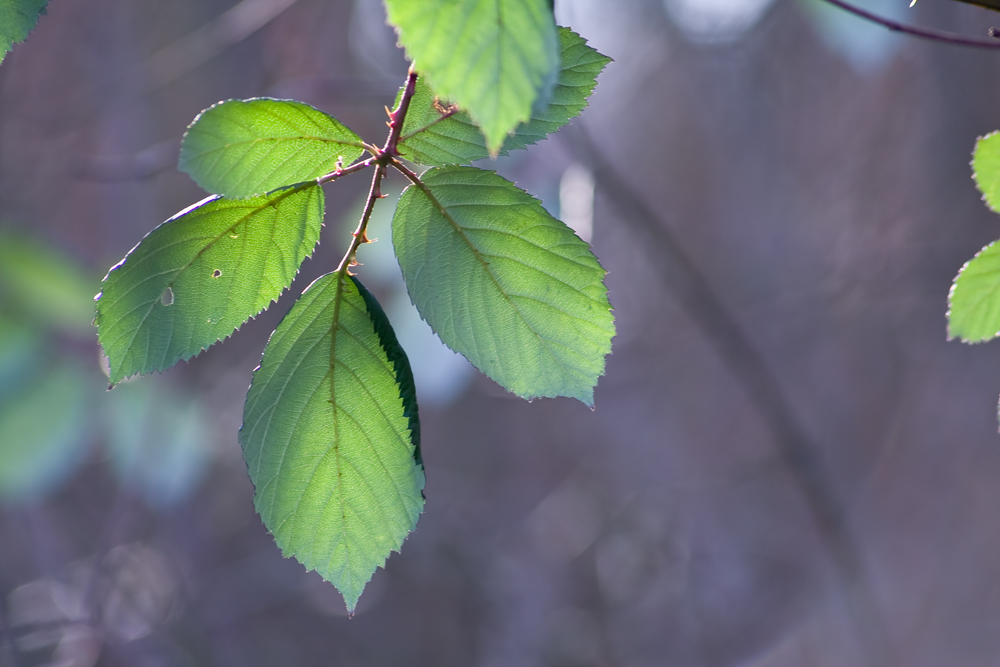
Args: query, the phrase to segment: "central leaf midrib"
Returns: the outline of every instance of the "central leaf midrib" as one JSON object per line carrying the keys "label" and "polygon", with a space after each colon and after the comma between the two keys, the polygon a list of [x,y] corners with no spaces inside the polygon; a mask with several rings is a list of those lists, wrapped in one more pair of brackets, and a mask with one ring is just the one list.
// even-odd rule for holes
{"label": "central leaf midrib", "polygon": [[509,303],[527,329],[533,334],[555,363],[565,370],[567,369],[549,347],[548,343],[531,325],[518,307],[503,288],[478,249],[472,243],[458,222],[450,214],[434,195],[426,184],[420,181],[419,188],[449,223],[458,235],[462,238],[504,299]]}
{"label": "central leaf midrib", "polygon": [[[269,207],[275,208],[275,214],[278,215],[277,205],[288,197],[315,185],[312,182],[291,188],[283,192],[239,218],[236,222],[229,226],[213,237],[204,237],[212,239],[200,249],[186,264],[175,270],[174,275],[164,289],[172,288],[180,275],[193,265],[207,250],[211,248],[224,236],[230,233],[239,226],[250,221],[252,217]],[[139,326],[134,329],[133,335],[125,349],[131,350],[137,335],[155,307],[158,297],[148,302],[146,311]],[[204,203],[205,206],[221,200],[225,201],[221,196]],[[136,261],[136,265],[153,255],[150,253]],[[144,358],[148,361],[149,357],[148,351]],[[202,210],[201,214],[206,215]]]}
{"label": "central leaf midrib", "polygon": [[[337,489],[340,505],[339,510],[344,532],[346,535],[346,503],[344,495],[342,467],[337,409],[335,373],[336,369],[336,356],[337,334],[340,327],[339,316],[346,270],[346,266],[344,270],[335,274],[334,312],[330,329],[331,335],[329,367],[330,397],[330,403],[332,412],[334,437],[333,443],[337,482]],[[345,548],[346,570],[350,571],[350,550]]]}

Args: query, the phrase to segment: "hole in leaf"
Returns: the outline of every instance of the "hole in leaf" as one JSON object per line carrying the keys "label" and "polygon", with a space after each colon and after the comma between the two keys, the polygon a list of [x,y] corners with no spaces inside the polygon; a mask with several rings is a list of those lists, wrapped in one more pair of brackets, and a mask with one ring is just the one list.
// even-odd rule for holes
{"label": "hole in leaf", "polygon": [[238,234],[230,234],[230,238],[235,239],[237,239],[238,238]]}
{"label": "hole in leaf", "polygon": [[161,296],[161,302],[164,306],[168,306],[173,304],[174,300],[174,295],[171,287],[168,286]]}
{"label": "hole in leaf", "polygon": [[221,270],[216,268],[213,272],[212,276],[213,278],[217,278],[221,276],[222,274]]}

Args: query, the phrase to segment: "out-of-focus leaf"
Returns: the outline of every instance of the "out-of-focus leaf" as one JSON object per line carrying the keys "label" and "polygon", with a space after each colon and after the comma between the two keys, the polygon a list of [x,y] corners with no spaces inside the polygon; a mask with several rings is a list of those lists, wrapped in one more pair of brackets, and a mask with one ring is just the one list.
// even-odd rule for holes
{"label": "out-of-focus leaf", "polygon": [[7,300],[24,316],[30,317],[43,326],[49,326],[73,333],[91,335],[93,331],[93,294],[98,281],[78,267],[71,259],[43,244],[11,231],[0,230],[0,299]]}
{"label": "out-of-focus leaf", "polygon": [[0,499],[4,502],[22,502],[36,499],[51,490],[68,476],[84,456],[91,433],[91,414],[88,403],[88,387],[93,385],[93,378],[73,367],[61,367],[28,384],[19,395],[0,404]]}
{"label": "out-of-focus leaf", "polygon": [[407,363],[379,309],[374,309],[357,281],[338,272],[318,278],[304,293],[272,335],[248,393],[240,439],[255,488],[255,506],[284,554],[294,557],[337,587],[351,612],[376,568],[383,565],[390,552],[399,549],[422,510],[423,469],[418,460],[415,398]]}
{"label": "out-of-focus leaf", "polygon": [[255,98],[246,100],[229,100],[215,105],[201,112],[190,125],[183,139],[178,169],[189,174],[196,183],[207,191],[232,198],[240,198],[264,193],[285,186],[313,179],[335,170],[339,162],[346,166],[363,154],[361,138],[330,115],[301,102],[266,98]]}
{"label": "out-of-focus leaf", "polygon": [[35,330],[19,322],[0,317],[0,405],[10,397],[23,391],[25,384],[43,362],[43,340]]}
{"label": "out-of-focus leaf", "polygon": [[140,495],[154,508],[167,508],[188,497],[202,478],[210,459],[207,424],[202,409],[196,401],[185,400],[148,382],[123,384],[107,395],[109,420],[107,445],[112,466],[124,484]]}
{"label": "out-of-focus leaf", "polygon": [[610,351],[615,328],[603,280],[605,272],[586,244],[564,224],[547,213],[537,200],[493,172],[469,167],[432,168],[421,177],[426,190],[413,184],[400,197],[393,223],[393,242],[412,302],[444,342],[505,388],[524,398],[569,396],[592,406],[594,386],[604,371],[604,358]]}
{"label": "out-of-focus leaf", "polygon": [[97,323],[100,342],[110,361],[112,384],[134,374],[167,369],[179,360],[190,358],[217,341],[229,335],[251,317],[268,307],[293,280],[300,266],[318,242],[323,216],[323,195],[321,186],[312,183],[245,200],[210,198],[176,215],[149,233],[105,278],[97,304]]}
{"label": "out-of-focus leaf", "polygon": [[533,111],[546,103],[559,71],[559,41],[553,15],[546,0],[386,0],[389,21],[397,27],[400,41],[420,73],[428,78],[432,88],[439,96],[460,105],[482,129],[487,146],[493,154],[500,150],[506,137],[520,123],[528,121]]}
{"label": "out-of-focus leaf", "polygon": [[[416,91],[406,118],[400,150],[403,156],[419,164],[438,166],[453,164],[466,164],[489,156],[484,136],[466,112],[459,112],[442,119],[449,110],[449,103],[439,100],[426,82],[418,78]],[[583,110],[596,84],[596,78],[611,60],[587,45],[586,41],[568,28],[559,28],[561,55],[560,73],[548,105],[533,113],[529,121],[521,125],[504,142],[501,154],[537,143],[563,126]]]}
{"label": "out-of-focus leaf", "polygon": [[0,63],[14,44],[23,41],[35,26],[41,14],[44,14],[48,0],[0,0]]}

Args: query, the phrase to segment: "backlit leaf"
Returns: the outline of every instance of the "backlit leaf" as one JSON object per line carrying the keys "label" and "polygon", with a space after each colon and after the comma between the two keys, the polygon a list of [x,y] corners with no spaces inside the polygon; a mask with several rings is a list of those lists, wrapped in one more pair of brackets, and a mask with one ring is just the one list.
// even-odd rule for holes
{"label": "backlit leaf", "polygon": [[24,40],[35,26],[41,14],[44,14],[48,0],[0,0],[0,63],[7,53],[15,44]]}
{"label": "backlit leaf", "polygon": [[610,352],[614,326],[603,278],[605,273],[585,242],[545,211],[537,200],[492,172],[468,167],[431,168],[422,178],[425,189],[410,185],[399,201],[393,223],[393,242],[411,298],[424,318],[447,345],[468,358],[479,369],[507,389],[524,398],[568,396],[593,405],[593,389],[604,368],[604,357]]}
{"label": "backlit leaf", "polygon": [[[445,118],[450,105],[438,99],[427,83],[418,78],[416,93],[412,100],[403,129],[404,140],[400,143],[400,152],[406,158],[420,164],[438,166],[452,164],[466,164],[489,156],[484,136],[466,112],[458,112]],[[531,119],[518,127],[514,134],[505,139],[501,154],[537,143],[563,126],[583,110],[596,84],[596,78],[611,60],[588,46],[586,41],[568,28],[558,28],[562,53],[560,73],[548,105],[532,114]]]}
{"label": "backlit leaf", "polygon": [[179,167],[207,191],[234,198],[251,196],[315,178],[335,170],[339,162],[345,167],[362,155],[363,150],[360,138],[334,118],[304,103],[266,98],[256,98],[245,100],[229,100],[215,105],[200,113],[191,124],[182,142]]}
{"label": "backlit leaf", "polygon": [[949,338],[959,338],[965,342],[980,342],[996,337],[1000,332],[1000,241],[987,245],[971,260],[963,266],[954,282],[949,295],[948,328]]}
{"label": "backlit leaf", "polygon": [[285,556],[292,556],[336,586],[351,612],[376,568],[383,565],[390,552],[399,549],[422,511],[423,468],[416,459],[419,427],[408,365],[380,308],[357,280],[338,272],[319,277],[304,293],[272,335],[248,393],[240,439],[256,491],[255,507]]}
{"label": "backlit leaf", "polygon": [[98,337],[110,362],[112,384],[132,374],[162,370],[191,357],[230,333],[271,304],[292,281],[304,259],[310,254],[318,241],[323,217],[323,192],[317,184],[305,184],[263,196],[242,200],[210,198],[179,213],[149,233],[105,278],[97,304]]}
{"label": "backlit leaf", "polygon": [[983,194],[984,199],[991,210],[1000,213],[1000,132],[994,132],[978,139],[973,155],[973,175],[978,188]]}
{"label": "backlit leaf", "polygon": [[390,22],[397,27],[400,41],[420,73],[427,77],[432,88],[439,96],[460,105],[482,129],[487,146],[494,155],[501,147],[506,137],[519,124],[529,119],[533,109],[543,108],[559,73],[559,40],[551,9],[544,0],[385,0]]}

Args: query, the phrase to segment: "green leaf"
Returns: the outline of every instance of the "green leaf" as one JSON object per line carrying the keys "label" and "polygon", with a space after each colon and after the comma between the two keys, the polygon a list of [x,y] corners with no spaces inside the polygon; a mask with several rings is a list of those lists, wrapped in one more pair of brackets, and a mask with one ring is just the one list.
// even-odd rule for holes
{"label": "green leaf", "polygon": [[93,293],[98,279],[79,268],[72,259],[38,241],[9,230],[0,229],[0,298],[15,309],[17,314],[43,326],[58,328],[68,333],[93,335]]}
{"label": "green leaf", "polygon": [[10,402],[0,402],[0,502],[18,502],[36,499],[54,488],[68,476],[85,455],[90,436],[91,413],[88,397],[88,388],[93,387],[92,379],[75,367],[63,365],[41,377],[25,383]]}
{"label": "green leaf", "polygon": [[365,303],[376,333],[389,361],[392,363],[404,408],[404,415],[407,419],[413,445],[415,462],[422,465],[422,458],[420,448],[420,426],[414,378],[406,353],[400,345],[389,320],[381,306],[371,293],[356,278],[352,278]]}
{"label": "green leaf", "polygon": [[419,72],[427,77],[432,88],[439,96],[460,105],[482,129],[490,152],[496,155],[507,136],[519,124],[528,120],[533,110],[544,105],[555,82],[559,66],[559,42],[552,13],[545,0],[386,0],[389,21],[397,27],[400,41]]}
{"label": "green leaf", "polygon": [[1000,332],[1000,241],[987,245],[961,268],[951,288],[949,295],[948,328],[949,339],[957,337],[964,342],[980,342],[996,337]]}
{"label": "green leaf", "polygon": [[0,63],[15,44],[24,40],[35,26],[41,14],[44,14],[48,0],[0,0]]}
{"label": "green leaf", "polygon": [[[430,87],[423,79],[418,79],[416,91],[411,103],[403,129],[404,140],[400,143],[400,153],[406,158],[420,164],[438,166],[453,164],[466,164],[489,156],[484,137],[467,113],[459,112],[446,117],[450,105],[437,99]],[[568,28],[559,28],[561,51],[561,69],[549,103],[543,110],[533,113],[530,120],[521,126],[504,142],[501,154],[537,143],[563,126],[583,110],[596,84],[596,78],[611,60],[590,47],[585,40]]]}
{"label": "green leaf", "polygon": [[321,187],[312,182],[247,200],[230,200],[211,197],[183,211],[153,230],[106,276],[96,305],[99,340],[110,361],[112,384],[132,374],[162,370],[191,357],[229,334],[271,304],[292,281],[303,261],[318,242],[323,215],[323,195]]}
{"label": "green leaf", "polygon": [[318,278],[304,293],[272,335],[248,393],[240,439],[255,488],[255,507],[285,556],[293,556],[337,587],[351,612],[375,569],[383,564],[391,551],[399,549],[422,511],[423,468],[416,460],[415,401],[411,386],[400,386],[396,379],[407,362],[398,347],[387,354],[384,344],[395,340],[381,310],[371,311],[371,299],[357,281],[337,272]]}
{"label": "green leaf", "polygon": [[978,139],[973,154],[973,176],[979,190],[983,193],[984,199],[991,210],[1000,213],[1000,132],[994,132]]}
{"label": "green leaf", "polygon": [[399,201],[393,223],[393,242],[411,299],[442,341],[502,386],[524,398],[568,396],[593,405],[593,388],[604,369],[604,357],[610,352],[614,326],[603,278],[606,273],[588,248],[566,225],[549,215],[537,200],[492,172],[468,167],[433,168],[422,176],[423,187],[409,186]]}
{"label": "green leaf", "polygon": [[198,185],[208,191],[232,198],[246,197],[270,191],[280,187],[313,179],[335,170],[339,164],[346,166],[361,156],[364,150],[360,138],[334,118],[304,103],[266,98],[256,98],[245,100],[229,100],[215,105],[200,113],[189,127],[182,142],[179,169],[189,174]]}

